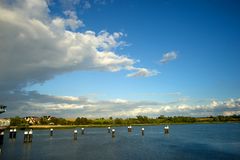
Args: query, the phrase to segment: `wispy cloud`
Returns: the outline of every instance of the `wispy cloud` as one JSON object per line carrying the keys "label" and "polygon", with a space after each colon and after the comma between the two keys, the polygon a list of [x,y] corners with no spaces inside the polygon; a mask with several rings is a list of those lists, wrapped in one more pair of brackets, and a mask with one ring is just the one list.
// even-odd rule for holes
{"label": "wispy cloud", "polygon": [[93,118],[100,117],[134,117],[138,115],[144,115],[152,117],[156,117],[160,115],[173,116],[200,116],[221,115],[225,115],[240,114],[240,98],[236,99],[216,100],[209,100],[204,104],[192,104],[191,100],[187,101],[158,102],[154,101],[133,101],[119,98],[115,99],[107,100],[99,100],[86,97],[62,96],[55,96],[40,94],[34,91],[29,92],[16,92],[10,93],[0,96],[0,101],[8,106],[8,112],[4,113],[5,116],[13,116],[18,115],[23,116],[34,115],[38,116],[45,115],[51,115],[65,117],[71,117],[84,116]]}
{"label": "wispy cloud", "polygon": [[177,57],[177,53],[174,51],[170,52],[168,52],[164,54],[163,55],[162,60],[161,58],[160,63],[164,64],[169,62],[170,61],[175,60]]}
{"label": "wispy cloud", "polygon": [[[87,10],[92,8],[93,5],[98,6],[105,5],[113,3],[113,0],[59,0],[59,2],[61,6],[64,10],[75,10],[80,8],[81,10],[82,11]],[[48,4],[53,5],[54,5],[54,1],[52,2],[51,0],[47,0]]]}
{"label": "wispy cloud", "polygon": [[158,75],[160,73],[156,70],[149,70],[144,68],[140,68],[130,67],[129,70],[133,70],[136,72],[127,74],[127,77],[149,77]]}

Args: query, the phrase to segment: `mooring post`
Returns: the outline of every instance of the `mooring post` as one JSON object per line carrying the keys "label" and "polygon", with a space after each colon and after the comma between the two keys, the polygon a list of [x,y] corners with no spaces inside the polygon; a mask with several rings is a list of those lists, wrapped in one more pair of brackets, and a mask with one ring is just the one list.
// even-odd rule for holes
{"label": "mooring post", "polygon": [[112,129],[112,138],[116,137],[115,136],[115,129]]}
{"label": "mooring post", "polygon": [[169,133],[169,126],[165,126],[164,129],[164,133],[167,134]]}
{"label": "mooring post", "polygon": [[0,134],[0,145],[2,145],[4,140],[4,131],[1,131]]}
{"label": "mooring post", "polygon": [[28,133],[28,139],[29,137],[28,141],[31,142],[32,142],[33,136],[33,132],[31,128],[30,131]]}
{"label": "mooring post", "polygon": [[13,130],[13,138],[16,139],[17,129],[15,127]]}
{"label": "mooring post", "polygon": [[53,128],[51,128],[50,131],[50,136],[53,136]]}
{"label": "mooring post", "polygon": [[132,126],[128,126],[128,132],[132,132]]}
{"label": "mooring post", "polygon": [[77,140],[77,129],[75,129],[74,132],[74,140]]}
{"label": "mooring post", "polygon": [[27,143],[28,141],[28,131],[24,131],[24,143]]}
{"label": "mooring post", "polygon": [[84,133],[85,129],[83,128],[81,128],[81,134],[84,135]]}
{"label": "mooring post", "polygon": [[10,129],[9,132],[9,138],[12,139],[13,137],[13,129]]}
{"label": "mooring post", "polygon": [[108,127],[108,133],[110,133],[111,129],[111,127]]}
{"label": "mooring post", "polygon": [[144,136],[144,128],[141,129],[142,136]]}

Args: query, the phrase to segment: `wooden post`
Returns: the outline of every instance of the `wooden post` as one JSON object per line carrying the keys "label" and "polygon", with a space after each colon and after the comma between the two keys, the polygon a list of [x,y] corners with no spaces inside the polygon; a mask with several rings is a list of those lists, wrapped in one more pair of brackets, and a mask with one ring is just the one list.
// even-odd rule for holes
{"label": "wooden post", "polygon": [[53,134],[53,128],[51,128],[50,131],[50,135],[52,138]]}
{"label": "wooden post", "polygon": [[74,132],[74,140],[77,140],[77,129],[75,129]]}
{"label": "wooden post", "polygon": [[86,129],[82,128],[81,129],[81,134],[84,135],[84,130]]}
{"label": "wooden post", "polygon": [[128,126],[128,132],[132,132],[132,126]]}
{"label": "wooden post", "polygon": [[169,133],[169,126],[165,126],[164,129],[164,133],[167,134]]}
{"label": "wooden post", "polygon": [[0,145],[2,145],[4,140],[4,131],[1,131],[0,134]]}
{"label": "wooden post", "polygon": [[10,129],[9,132],[9,138],[12,139],[13,137],[13,129]]}
{"label": "wooden post", "polygon": [[28,131],[24,131],[24,143],[27,143],[29,138],[28,137]]}
{"label": "wooden post", "polygon": [[13,138],[16,139],[17,129],[15,127],[13,130]]}
{"label": "wooden post", "polygon": [[111,129],[112,128],[108,127],[108,133],[110,133]]}
{"label": "wooden post", "polygon": [[115,129],[112,129],[112,138],[116,137],[115,136]]}
{"label": "wooden post", "polygon": [[32,142],[33,136],[33,132],[31,128],[30,131],[28,133],[28,142]]}
{"label": "wooden post", "polygon": [[144,136],[144,128],[141,129],[142,136]]}

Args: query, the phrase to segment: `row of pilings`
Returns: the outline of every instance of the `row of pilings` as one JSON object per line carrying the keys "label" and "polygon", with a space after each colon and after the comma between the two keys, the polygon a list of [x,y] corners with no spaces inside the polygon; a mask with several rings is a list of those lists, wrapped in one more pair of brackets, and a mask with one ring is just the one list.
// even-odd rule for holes
{"label": "row of pilings", "polygon": [[[26,130],[24,131],[23,142],[26,143],[31,143],[33,139],[33,131],[31,128],[30,130]],[[9,139],[16,139],[17,135],[17,130],[16,128],[14,129],[10,129],[9,132]],[[111,133],[113,139],[116,135],[116,131],[115,128],[108,127],[107,130],[107,131],[109,134]],[[4,135],[4,131],[1,131],[0,134],[0,145],[4,144],[3,143]],[[74,129],[73,134],[73,139],[76,140],[77,140],[78,130],[76,129]],[[169,133],[169,126],[165,126],[164,129],[164,133],[167,134]],[[53,128],[51,128],[49,133],[50,137],[52,137],[54,132]],[[132,132],[133,129],[132,126],[128,126],[128,132]],[[144,134],[145,129],[143,128],[141,128],[141,135],[144,136],[145,132]],[[81,128],[81,134],[84,135],[85,133],[85,128]]]}

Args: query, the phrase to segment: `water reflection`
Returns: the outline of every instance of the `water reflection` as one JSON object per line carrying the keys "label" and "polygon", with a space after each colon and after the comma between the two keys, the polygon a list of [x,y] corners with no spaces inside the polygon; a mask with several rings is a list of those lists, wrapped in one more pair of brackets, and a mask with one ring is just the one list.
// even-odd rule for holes
{"label": "water reflection", "polygon": [[32,144],[30,143],[24,143],[23,146],[23,151],[22,149],[23,155],[22,159],[30,159]]}
{"label": "water reflection", "polygon": [[[23,143],[23,132],[19,131],[18,136],[16,140],[11,140],[7,137],[4,137],[3,152],[0,156],[0,159],[8,159],[6,160],[17,159],[23,160],[54,159],[62,160],[69,159],[83,159],[92,160],[96,159],[103,160],[142,159],[221,159],[238,159],[240,155],[239,151],[240,145],[240,139],[239,135],[240,131],[240,125],[230,124],[205,124],[201,125],[171,125],[169,134],[164,134],[163,126],[144,126],[145,131],[143,137],[141,133],[141,127],[133,126],[132,132],[128,132],[127,127],[116,127],[115,137],[112,139],[112,134],[107,132],[106,128],[85,128],[85,135],[77,134],[77,140],[73,139],[73,129],[54,130],[52,138],[49,134],[49,130],[34,130],[33,143]],[[77,128],[80,132],[82,129]]]}

